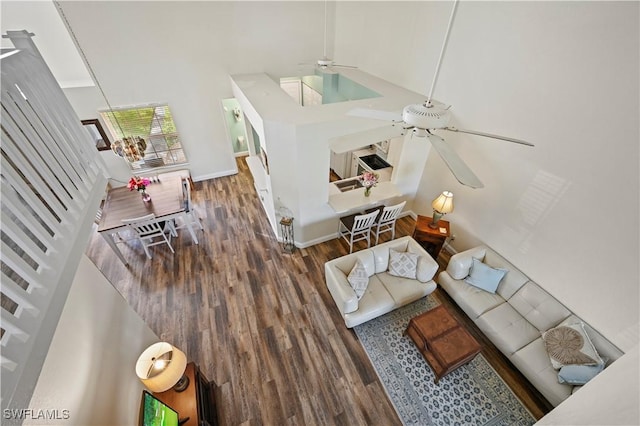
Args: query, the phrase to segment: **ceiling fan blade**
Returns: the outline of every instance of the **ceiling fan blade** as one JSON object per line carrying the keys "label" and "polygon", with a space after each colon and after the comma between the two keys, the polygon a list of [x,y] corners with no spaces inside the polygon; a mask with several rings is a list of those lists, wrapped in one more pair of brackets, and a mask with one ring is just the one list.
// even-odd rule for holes
{"label": "ceiling fan blade", "polygon": [[359,68],[356,66],[347,65],[337,64],[333,64],[333,67],[348,68],[355,69]]}
{"label": "ceiling fan blade", "polygon": [[435,149],[456,178],[461,184],[474,188],[484,188],[483,184],[479,179],[469,168],[448,143],[438,136],[433,134],[427,134],[427,137]]}
{"label": "ceiling fan blade", "polygon": [[396,112],[377,110],[362,108],[355,108],[347,112],[347,115],[352,116],[381,120],[395,122],[403,122],[401,112]]}
{"label": "ceiling fan blade", "polygon": [[507,141],[533,147],[535,145],[531,143],[523,140],[503,136],[476,131],[460,129],[453,127],[445,127],[442,129],[450,131],[476,135],[496,139]]}

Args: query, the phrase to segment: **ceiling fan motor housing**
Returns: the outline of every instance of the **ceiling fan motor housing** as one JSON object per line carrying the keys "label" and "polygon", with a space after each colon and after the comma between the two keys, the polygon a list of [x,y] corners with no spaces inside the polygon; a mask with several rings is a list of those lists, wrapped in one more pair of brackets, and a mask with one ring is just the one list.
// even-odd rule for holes
{"label": "ceiling fan motor housing", "polygon": [[331,59],[324,57],[324,58],[317,60],[317,65],[323,68],[329,67],[333,65],[333,61]]}
{"label": "ceiling fan motor housing", "polygon": [[403,120],[408,126],[412,126],[421,129],[434,129],[447,127],[451,117],[448,107],[446,107],[441,103],[433,100],[430,105],[420,104],[409,105],[404,108],[402,114]]}

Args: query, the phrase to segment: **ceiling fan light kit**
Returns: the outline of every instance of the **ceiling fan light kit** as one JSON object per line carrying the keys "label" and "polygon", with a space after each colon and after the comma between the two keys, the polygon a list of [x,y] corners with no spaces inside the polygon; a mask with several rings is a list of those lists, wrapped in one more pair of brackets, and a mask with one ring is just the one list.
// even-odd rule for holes
{"label": "ceiling fan light kit", "polygon": [[535,146],[529,142],[518,139],[471,130],[464,130],[448,126],[451,118],[450,106],[437,101],[432,98],[452,26],[457,6],[458,0],[454,0],[452,9],[433,79],[427,100],[422,104],[407,105],[403,109],[401,119],[393,117],[393,113],[360,108],[352,110],[348,114],[354,116],[391,121],[395,124],[401,124],[405,130],[412,129],[413,135],[428,138],[433,147],[443,160],[452,173],[461,184],[474,188],[481,188],[485,186],[458,155],[450,144],[446,143],[443,139],[432,133],[433,130],[444,130],[486,137],[520,144],[528,146]]}

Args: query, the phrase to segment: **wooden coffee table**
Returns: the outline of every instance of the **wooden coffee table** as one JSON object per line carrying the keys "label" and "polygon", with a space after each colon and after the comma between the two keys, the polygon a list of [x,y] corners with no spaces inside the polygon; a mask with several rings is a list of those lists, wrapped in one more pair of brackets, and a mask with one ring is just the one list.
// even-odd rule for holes
{"label": "wooden coffee table", "polygon": [[480,345],[473,337],[443,306],[438,306],[411,319],[404,334],[409,336],[420,351],[435,374],[435,384],[443,377],[457,368],[471,361],[482,349]]}

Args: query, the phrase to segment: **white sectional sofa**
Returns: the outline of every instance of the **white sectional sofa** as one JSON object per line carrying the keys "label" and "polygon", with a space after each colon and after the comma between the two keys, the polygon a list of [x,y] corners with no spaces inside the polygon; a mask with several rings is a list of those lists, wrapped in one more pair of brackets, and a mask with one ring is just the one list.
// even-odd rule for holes
{"label": "white sectional sofa", "polygon": [[[558,325],[582,321],[558,301],[493,250],[485,246],[481,246],[452,255],[446,271],[439,273],[438,282],[441,286],[507,358],[515,365],[552,405],[556,406],[572,394],[575,389],[570,385],[558,383],[558,370],[553,368],[542,339],[542,333]],[[501,281],[495,294],[483,290],[466,283],[463,279],[468,276],[473,262],[473,257],[494,268],[504,268],[508,271]],[[585,323],[586,331],[599,354],[610,363],[622,355],[621,351]]]}
{"label": "white sectional sofa", "polygon": [[[356,326],[421,298],[433,292],[437,286],[433,278],[438,269],[438,264],[413,238],[406,236],[376,246],[334,259],[325,263],[325,272],[326,284],[348,328]],[[403,278],[391,275],[387,272],[389,263],[389,248],[401,252],[409,252],[419,254],[419,258],[417,266],[417,279]],[[361,260],[369,277],[369,283],[364,295],[359,301],[355,292],[346,279],[356,263],[357,258]]]}

